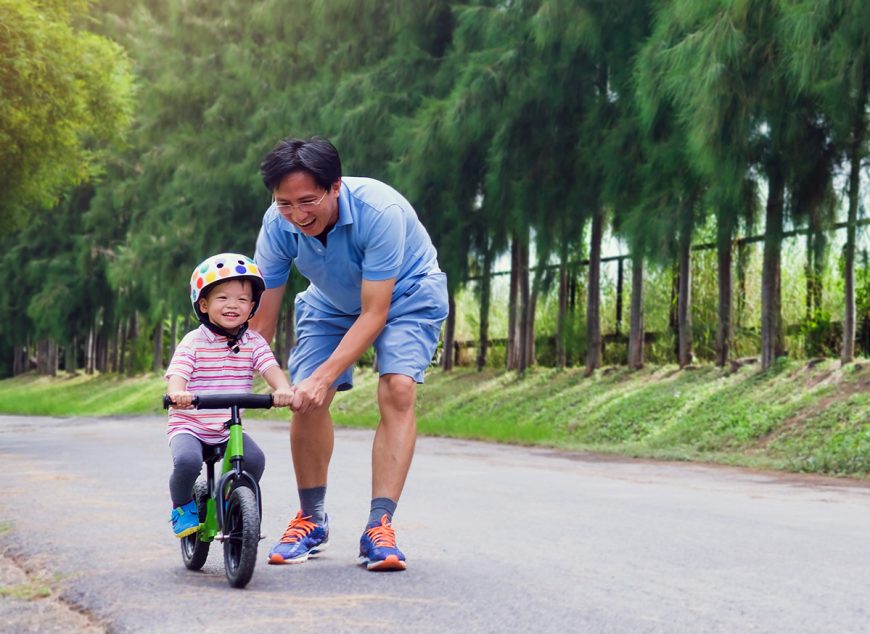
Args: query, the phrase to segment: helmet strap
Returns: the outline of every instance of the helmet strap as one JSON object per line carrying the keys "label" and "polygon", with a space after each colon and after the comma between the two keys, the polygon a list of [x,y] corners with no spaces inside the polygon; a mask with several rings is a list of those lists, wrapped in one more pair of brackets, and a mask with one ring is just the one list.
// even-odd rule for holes
{"label": "helmet strap", "polygon": [[200,321],[210,330],[220,336],[226,337],[228,348],[234,353],[239,353],[240,349],[238,344],[240,339],[248,329],[248,321],[239,327],[238,331],[234,334],[221,327],[214,324],[206,318]]}

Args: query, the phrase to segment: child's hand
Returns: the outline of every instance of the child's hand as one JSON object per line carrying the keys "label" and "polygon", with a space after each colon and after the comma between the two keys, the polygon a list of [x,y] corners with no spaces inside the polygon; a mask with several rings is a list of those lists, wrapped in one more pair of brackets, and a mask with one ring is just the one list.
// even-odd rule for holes
{"label": "child's hand", "polygon": [[172,402],[175,409],[191,409],[194,396],[192,393],[185,391],[177,391],[175,392],[168,392],[168,395]]}
{"label": "child's hand", "polygon": [[293,400],[295,393],[295,387],[288,387],[286,388],[277,388],[272,394],[273,402],[273,406],[278,407],[290,406]]}

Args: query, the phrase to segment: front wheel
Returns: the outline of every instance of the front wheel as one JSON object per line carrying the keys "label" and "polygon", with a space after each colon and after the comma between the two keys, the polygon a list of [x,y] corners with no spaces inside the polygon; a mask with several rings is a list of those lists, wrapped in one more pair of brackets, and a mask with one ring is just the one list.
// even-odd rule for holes
{"label": "front wheel", "polygon": [[253,491],[244,485],[233,489],[227,502],[227,509],[224,520],[224,556],[226,575],[231,587],[242,588],[250,581],[255,565],[260,532],[260,520],[256,497]]}
{"label": "front wheel", "polygon": [[[199,532],[181,538],[181,552],[184,565],[191,570],[200,570],[207,560],[210,542],[201,541]],[[207,482],[201,477],[196,482],[193,488],[193,495],[197,505],[200,523],[205,522],[207,511],[207,502],[209,495]]]}

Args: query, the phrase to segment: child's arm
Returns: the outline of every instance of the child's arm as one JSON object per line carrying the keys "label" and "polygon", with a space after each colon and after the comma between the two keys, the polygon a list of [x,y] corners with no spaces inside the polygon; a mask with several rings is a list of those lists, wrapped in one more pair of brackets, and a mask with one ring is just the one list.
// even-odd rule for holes
{"label": "child's arm", "polygon": [[291,404],[295,391],[281,367],[277,365],[274,365],[263,372],[263,377],[273,390],[273,404],[276,406],[288,406]]}
{"label": "child's arm", "polygon": [[187,386],[187,379],[178,375],[169,375],[167,382],[167,394],[172,401],[175,408],[182,409],[187,409],[191,408],[192,402],[194,395],[186,390]]}

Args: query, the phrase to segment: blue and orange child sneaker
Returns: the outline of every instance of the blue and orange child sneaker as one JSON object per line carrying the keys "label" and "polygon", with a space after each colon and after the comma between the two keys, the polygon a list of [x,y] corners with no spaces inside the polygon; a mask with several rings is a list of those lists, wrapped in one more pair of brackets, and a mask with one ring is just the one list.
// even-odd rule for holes
{"label": "blue and orange child sneaker", "polygon": [[172,510],[170,519],[175,536],[179,538],[182,538],[197,532],[200,525],[197,506],[194,499],[185,504]]}
{"label": "blue and orange child sneaker", "polygon": [[405,555],[397,548],[395,534],[389,517],[385,514],[381,517],[380,521],[370,522],[360,539],[360,548],[359,563],[372,571],[406,570]]}
{"label": "blue and orange child sneaker", "polygon": [[268,564],[293,564],[305,562],[308,558],[317,554],[325,549],[328,545],[329,530],[328,525],[328,517],[324,517],[323,523],[312,522],[310,516],[303,517],[301,510],[289,523],[280,541],[270,550]]}

